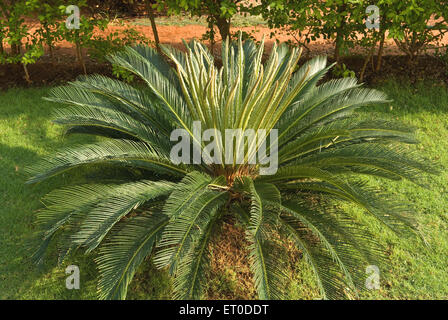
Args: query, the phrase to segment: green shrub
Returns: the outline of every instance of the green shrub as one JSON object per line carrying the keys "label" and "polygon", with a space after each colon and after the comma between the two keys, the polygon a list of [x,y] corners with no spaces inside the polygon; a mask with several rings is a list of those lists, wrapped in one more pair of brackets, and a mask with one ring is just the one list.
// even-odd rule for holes
{"label": "green shrub", "polygon": [[112,66],[112,71],[113,75],[117,77],[119,79],[121,79],[128,83],[132,83],[135,79],[135,78],[134,74],[126,69],[121,67],[114,64]]}
{"label": "green shrub", "polygon": [[[433,0],[411,0],[407,1],[393,0],[381,0],[377,1],[361,0],[352,1],[346,0],[306,0],[302,1],[284,0],[262,0],[260,5],[251,10],[255,14],[262,14],[271,28],[286,28],[291,35],[295,38],[299,45],[306,47],[310,41],[318,39],[328,39],[333,41],[335,46],[334,56],[337,61],[355,45],[360,45],[367,53],[366,59],[372,58],[376,46],[379,42],[377,69],[379,69],[386,32],[388,32],[388,37],[394,40],[400,50],[412,60],[431,45],[437,46],[448,30],[446,19],[448,15],[448,8],[444,2]],[[367,29],[365,23],[367,17],[366,8],[370,5],[377,5],[380,12],[380,30]]]}
{"label": "green shrub", "polygon": [[[73,44],[75,48],[76,58],[82,68],[84,73],[87,74],[86,64],[83,52],[83,48],[88,48],[91,43],[93,36],[95,28],[97,28],[101,31],[104,31],[107,27],[110,21],[106,19],[97,19],[94,17],[88,17],[84,15],[80,15],[80,21],[79,28],[75,28],[71,29],[67,27],[65,20],[59,24],[59,31],[62,35],[63,39]],[[78,0],[70,5],[77,5],[80,9],[86,6],[86,0]],[[61,5],[59,8],[61,14],[65,15],[66,10],[67,6]]]}
{"label": "green shrub", "polygon": [[232,17],[239,12],[248,13],[251,5],[238,0],[207,0],[203,1],[195,0],[156,0],[157,4],[156,6],[159,11],[165,11],[169,14],[178,14],[185,11],[193,16],[199,17],[203,16],[207,17],[207,21],[209,25],[209,31],[204,35],[204,39],[210,40],[213,44],[215,40],[215,35],[214,26],[218,28],[222,40],[224,40],[231,36],[230,26],[231,26]]}
{"label": "green shrub", "polygon": [[[25,22],[25,17],[33,12],[39,5],[39,0],[28,0],[8,1],[4,0],[0,2],[0,16],[2,29],[0,32],[0,39],[2,43],[0,54],[0,63],[12,64],[19,63],[23,66],[27,82],[31,82],[30,76],[28,70],[27,65],[36,62],[39,57],[43,55],[43,49],[41,44],[38,39],[29,33],[29,29]],[[3,42],[9,43],[10,50],[8,53],[4,49]]]}
{"label": "green shrub", "polygon": [[36,11],[37,17],[40,23],[40,27],[36,31],[35,37],[40,39],[40,43],[47,45],[48,49],[49,49],[51,58],[54,59],[54,48],[57,42],[62,41],[62,35],[58,26],[61,20],[63,20],[64,15],[61,13],[60,7],[64,1],[62,0],[41,0],[38,7]]}
{"label": "green shrub", "polygon": [[362,7],[363,1],[335,0],[326,1],[322,0],[307,0],[303,1],[281,0],[263,0],[260,5],[253,9],[253,14],[261,14],[267,21],[271,28],[286,28],[289,33],[295,38],[299,45],[306,46],[310,42],[319,39],[325,39],[333,41],[335,45],[334,57],[339,62],[339,57],[346,53],[349,48],[353,47],[357,38],[355,33],[363,27],[362,18],[366,15],[361,11],[366,9]]}
{"label": "green shrub", "polygon": [[336,77],[340,77],[345,78],[349,77],[353,78],[356,76],[355,72],[347,68],[347,66],[343,63],[335,66],[332,72],[333,76]]}
{"label": "green shrub", "polygon": [[393,39],[401,51],[407,55],[411,62],[414,58],[431,45],[438,45],[448,30],[447,20],[448,16],[448,7],[443,1],[431,0],[407,0],[403,1],[393,0],[380,0],[379,4],[384,10],[386,19],[390,21],[389,37]]}
{"label": "green shrub", "polygon": [[126,28],[122,30],[109,33],[105,36],[101,35],[96,35],[91,38],[88,43],[89,51],[92,58],[98,61],[103,62],[107,60],[107,56],[111,54],[121,50],[127,46],[133,46],[142,44],[149,45],[153,43],[146,37],[140,33],[134,28],[127,26],[124,22],[120,20],[116,20],[115,23]]}

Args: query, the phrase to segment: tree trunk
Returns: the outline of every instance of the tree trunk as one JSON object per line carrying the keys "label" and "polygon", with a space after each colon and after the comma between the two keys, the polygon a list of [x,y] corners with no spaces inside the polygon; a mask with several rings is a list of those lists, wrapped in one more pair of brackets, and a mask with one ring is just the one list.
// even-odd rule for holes
{"label": "tree trunk", "polygon": [[20,54],[21,50],[21,46],[17,44],[13,43],[12,45],[11,43],[11,52],[13,55],[17,55]]}
{"label": "tree trunk", "polygon": [[370,49],[368,54],[365,60],[361,70],[360,75],[359,81],[362,82],[364,78],[365,72],[367,68],[368,62],[373,58],[373,54],[375,49],[376,40],[372,45],[371,49]]}
{"label": "tree trunk", "polygon": [[210,34],[209,41],[210,39],[210,50],[214,56],[215,40],[215,33],[214,26],[215,26],[213,22],[214,21],[213,17],[208,16],[208,26]]}
{"label": "tree trunk", "polygon": [[217,26],[219,30],[222,40],[225,41],[226,39],[230,37],[230,27],[231,23],[230,19],[228,19],[218,16],[220,17],[215,17]]}
{"label": "tree trunk", "polygon": [[52,45],[48,45],[50,54],[51,60],[54,64],[55,61],[54,56],[54,49]]}
{"label": "tree trunk", "polygon": [[28,69],[26,64],[25,63],[21,64],[23,65],[23,67],[25,74],[25,79],[29,85],[30,83],[31,85],[31,81]]}
{"label": "tree trunk", "polygon": [[50,34],[51,36],[51,31],[50,27],[46,24],[44,24],[45,35],[46,41],[49,51],[51,59],[51,60],[54,64],[54,51],[53,44]]}
{"label": "tree trunk", "polygon": [[82,49],[78,42],[76,44],[77,57],[78,55],[79,62],[82,68],[85,75],[87,75],[86,65],[83,57],[82,50]]}
{"label": "tree trunk", "polygon": [[78,50],[79,45],[77,41],[75,44],[75,46],[76,62],[80,62],[81,58],[80,59],[79,48]]}
{"label": "tree trunk", "polygon": [[375,72],[379,72],[381,67],[383,51],[384,47],[385,39],[385,31],[383,31],[382,35],[378,52],[377,62],[376,65]]}
{"label": "tree trunk", "polygon": [[341,40],[339,35],[338,34],[336,38],[335,45],[334,58],[337,64],[339,64],[340,56],[340,52]]}
{"label": "tree trunk", "polygon": [[[338,64],[339,64],[341,56],[341,51],[344,40],[344,34],[343,32],[346,25],[345,17],[343,17],[339,27],[338,27],[336,31],[335,50],[334,58],[337,63]],[[346,9],[346,5],[343,5],[338,8],[338,12],[341,13]]]}
{"label": "tree trunk", "polygon": [[155,41],[157,50],[160,52],[160,42],[157,27],[155,21],[154,13],[150,0],[146,0],[146,5],[148,13],[149,18],[151,23],[151,26]]}

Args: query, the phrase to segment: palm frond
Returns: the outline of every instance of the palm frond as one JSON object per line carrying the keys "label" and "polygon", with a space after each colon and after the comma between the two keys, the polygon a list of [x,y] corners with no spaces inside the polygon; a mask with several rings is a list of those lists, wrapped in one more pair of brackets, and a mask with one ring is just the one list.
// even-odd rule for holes
{"label": "palm frond", "polygon": [[115,190],[111,190],[108,195],[103,197],[98,203],[93,204],[86,217],[79,226],[79,230],[71,236],[72,241],[77,244],[86,248],[86,252],[92,251],[101,243],[103,239],[116,223],[129,213],[148,201],[168,196],[173,191],[173,184],[162,181],[155,182],[149,181],[142,181],[118,186]]}
{"label": "palm frond", "polygon": [[145,142],[160,154],[169,155],[171,144],[168,136],[161,135],[160,133],[151,129],[148,125],[129,116],[121,112],[90,107],[81,107],[71,108],[69,107],[55,111],[56,116],[55,123],[72,127],[93,127],[115,131],[119,134],[123,134],[131,137],[135,140]]}
{"label": "palm frond", "polygon": [[281,203],[281,198],[280,193],[274,185],[254,183],[249,179],[245,179],[244,183],[246,184],[251,196],[251,205],[249,226],[247,230],[247,238],[250,244],[249,247],[250,252],[249,259],[254,277],[255,284],[260,299],[280,299],[284,298],[284,287],[287,277],[283,268],[283,263],[274,252],[277,252],[275,242],[269,239],[271,225],[276,223]]}
{"label": "palm frond", "polygon": [[[344,282],[352,290],[352,294],[356,296],[356,291],[364,288],[365,280],[365,275],[364,270],[361,266],[366,265],[382,265],[379,263],[384,261],[384,249],[357,223],[347,215],[333,210],[329,207],[325,207],[320,209],[315,206],[311,208],[305,202],[293,201],[287,201],[282,206],[283,215],[281,217],[284,223],[289,224],[288,227],[299,226],[308,230],[316,237],[324,248],[327,255],[331,256],[334,264],[338,266],[344,278]],[[299,231],[296,235],[300,235]]]}
{"label": "palm frond", "polygon": [[317,245],[316,241],[313,241],[313,236],[310,230],[304,227],[300,222],[295,219],[286,217],[282,217],[283,228],[282,230],[297,247],[302,250],[304,256],[309,263],[313,270],[317,281],[316,281],[321,293],[322,299],[343,299],[347,298],[349,285],[339,267],[335,262],[332,256],[323,245]]}
{"label": "palm frond", "polygon": [[110,62],[115,64],[137,75],[143,79],[162,105],[171,113],[181,127],[192,134],[190,130],[191,120],[185,100],[181,94],[178,81],[174,76],[169,66],[159,54],[154,49],[149,47],[138,46],[134,48],[127,48],[123,51],[110,57]]}
{"label": "palm frond", "polygon": [[220,207],[224,204],[228,197],[227,192],[214,191],[208,188],[208,184],[203,183],[208,179],[203,175],[198,173],[194,173],[184,178],[183,183],[184,185],[193,180],[190,188],[180,189],[178,193],[174,195],[174,199],[182,193],[184,194],[181,205],[172,203],[173,198],[168,199],[164,210],[170,218],[170,223],[166,228],[158,245],[160,249],[156,254],[154,261],[159,268],[170,266],[170,272],[174,274],[179,263],[188,253],[198,236],[217,212]]}
{"label": "palm frond", "polygon": [[184,176],[188,171],[181,165],[175,165],[167,158],[159,155],[150,147],[144,143],[127,140],[110,140],[76,148],[71,147],[60,151],[51,157],[48,157],[33,165],[27,168],[27,172],[33,176],[28,181],[28,183],[35,183],[79,166],[88,165],[109,163],[141,168],[152,171],[156,170],[168,174],[176,176]]}
{"label": "palm frond", "polygon": [[395,180],[406,179],[417,184],[423,184],[420,180],[422,172],[436,173],[437,171],[434,165],[427,164],[420,160],[415,160],[419,158],[407,150],[403,148],[395,146],[386,146],[381,144],[371,143],[365,143],[336,148],[315,154],[301,159],[294,162],[295,165],[311,166],[329,171],[334,174],[347,172],[369,174],[387,178]]}
{"label": "palm frond", "polygon": [[[279,184],[279,188],[285,187],[302,188],[301,190],[311,190],[333,195],[343,200],[351,202],[362,208],[396,233],[403,234],[407,233],[410,227],[417,232],[417,226],[414,218],[412,218],[412,210],[405,204],[400,204],[392,201],[376,190],[365,186],[365,182],[353,181],[348,181],[329,172],[315,167],[307,166],[289,166],[278,170],[276,175],[261,177],[259,181]],[[310,189],[306,189],[306,185],[309,185]]]}
{"label": "palm frond", "polygon": [[98,257],[95,260],[98,265],[100,276],[98,284],[99,297],[102,299],[125,299],[128,286],[140,264],[151,254],[157,239],[169,221],[168,217],[162,214],[156,213],[152,213],[129,218],[120,222],[110,231],[111,235],[104,242],[99,249]]}
{"label": "palm frond", "polygon": [[207,224],[205,228],[201,230],[201,234],[188,253],[179,264],[174,282],[175,299],[185,299],[189,300],[194,299],[201,299],[206,280],[207,269],[210,263],[210,256],[209,247],[210,241],[213,236],[222,214],[216,212]]}

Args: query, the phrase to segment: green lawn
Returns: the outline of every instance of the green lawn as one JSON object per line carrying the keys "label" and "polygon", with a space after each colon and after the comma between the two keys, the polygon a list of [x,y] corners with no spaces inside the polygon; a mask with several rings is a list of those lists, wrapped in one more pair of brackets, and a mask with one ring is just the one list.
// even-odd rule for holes
{"label": "green lawn", "polygon": [[[41,206],[39,199],[55,186],[64,184],[69,177],[61,176],[35,186],[25,185],[24,167],[56,149],[69,144],[87,141],[92,138],[77,136],[62,138],[61,129],[49,122],[49,116],[54,105],[41,99],[49,89],[13,89],[0,94],[0,299],[95,299],[95,269],[90,256],[77,255],[62,266],[57,267],[55,249],[51,250],[46,263],[39,269],[29,262],[29,243],[34,232],[33,223],[35,213]],[[381,271],[381,289],[363,293],[362,298],[395,299],[448,299],[448,195],[448,173],[445,169],[440,175],[430,178],[430,189],[424,189],[407,182],[392,183],[381,181],[372,181],[398,197],[414,204],[430,248],[426,248],[419,239],[400,239],[371,219],[367,218],[355,208],[346,208],[365,221],[385,246],[390,260],[390,269]],[[410,149],[417,148],[424,157],[437,161],[448,168],[448,88],[425,83],[413,86],[392,80],[377,87],[387,92],[394,101],[390,105],[375,107],[366,117],[393,117],[419,128],[418,135],[422,143]],[[165,273],[152,270],[151,266],[144,266],[131,287],[128,298],[141,299],[170,298],[170,280]],[[302,299],[318,298],[311,271],[302,260],[296,264],[297,274],[290,287],[294,298]],[[65,267],[69,264],[79,265],[81,273],[81,290],[67,290],[65,286]],[[225,281],[236,281],[231,277]],[[219,283],[212,286],[219,288]]]}

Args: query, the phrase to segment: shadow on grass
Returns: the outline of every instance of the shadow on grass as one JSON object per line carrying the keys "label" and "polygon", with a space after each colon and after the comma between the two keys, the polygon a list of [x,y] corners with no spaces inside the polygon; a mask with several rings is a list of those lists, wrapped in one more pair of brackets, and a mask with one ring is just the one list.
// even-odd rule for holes
{"label": "shadow on grass", "polygon": [[[23,147],[13,147],[0,143],[0,200],[2,204],[0,219],[0,254],[2,258],[0,262],[0,299],[96,299],[96,283],[97,271],[93,260],[95,253],[85,255],[81,252],[69,256],[61,266],[57,265],[58,252],[57,248],[58,238],[54,239],[48,250],[42,265],[38,266],[33,263],[30,258],[39,243],[35,235],[36,227],[34,223],[36,213],[42,206],[40,199],[49,192],[64,185],[84,182],[87,176],[90,180],[98,174],[98,179],[105,174],[100,174],[95,170],[74,170],[66,174],[54,177],[46,181],[33,185],[25,184],[28,176],[25,172],[25,167],[38,161],[42,156],[29,148]],[[129,299],[169,299],[171,294],[171,286],[169,277],[166,272],[157,270],[148,261],[141,266],[135,280],[129,289]],[[68,290],[65,285],[67,276],[64,269],[69,265],[76,265],[80,268],[81,284],[80,290]],[[70,142],[51,138],[46,135],[45,139],[29,142],[39,144],[57,149]],[[118,177],[121,173],[111,168],[109,174]]]}
{"label": "shadow on grass", "polygon": [[[41,207],[40,198],[56,186],[56,182],[49,183],[45,182],[34,186],[25,184],[26,178],[24,167],[39,160],[39,155],[28,148],[20,147],[12,147],[0,144],[0,196],[1,210],[0,219],[0,254],[2,258],[0,264],[0,299],[69,299],[88,298],[92,294],[82,290],[67,290],[65,286],[65,267],[55,268],[56,248],[51,248],[46,262],[39,269],[30,259],[33,252],[32,244],[36,244],[35,231],[35,213]],[[81,272],[81,280],[86,288],[91,286],[92,272],[95,270],[84,257],[75,257],[71,263],[79,265],[86,272]]]}

